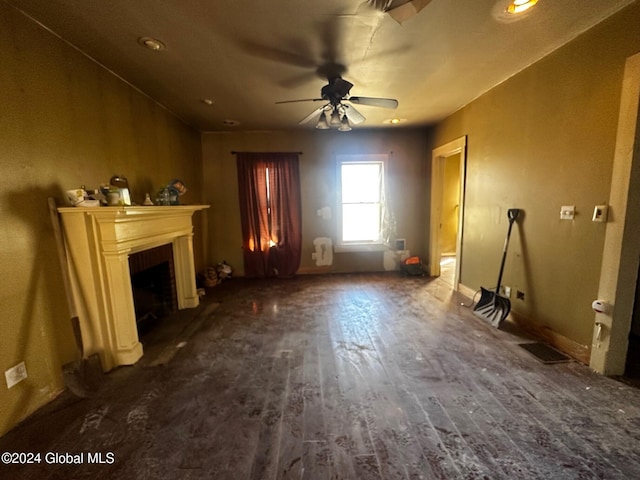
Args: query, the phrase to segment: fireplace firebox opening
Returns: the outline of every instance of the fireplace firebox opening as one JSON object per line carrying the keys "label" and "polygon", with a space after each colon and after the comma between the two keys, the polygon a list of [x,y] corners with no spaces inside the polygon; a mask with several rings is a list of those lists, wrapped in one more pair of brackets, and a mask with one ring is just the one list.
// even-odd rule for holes
{"label": "fireplace firebox opening", "polygon": [[167,244],[129,255],[129,265],[131,276],[132,291],[137,325],[139,334],[144,334],[166,315],[177,312],[178,306],[172,244]]}

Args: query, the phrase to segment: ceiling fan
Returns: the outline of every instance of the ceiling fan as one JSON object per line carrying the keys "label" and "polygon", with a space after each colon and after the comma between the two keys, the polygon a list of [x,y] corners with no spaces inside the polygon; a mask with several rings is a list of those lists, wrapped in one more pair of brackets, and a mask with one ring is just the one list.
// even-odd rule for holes
{"label": "ceiling fan", "polygon": [[335,127],[340,131],[351,131],[351,124],[358,125],[366,119],[363,115],[350,104],[373,106],[394,109],[399,105],[397,99],[353,96],[349,94],[353,84],[345,80],[339,75],[327,76],[328,84],[321,88],[321,98],[314,98],[276,102],[276,104],[294,103],[310,101],[317,102],[326,102],[297,123],[304,124],[319,115],[316,129],[327,129]]}

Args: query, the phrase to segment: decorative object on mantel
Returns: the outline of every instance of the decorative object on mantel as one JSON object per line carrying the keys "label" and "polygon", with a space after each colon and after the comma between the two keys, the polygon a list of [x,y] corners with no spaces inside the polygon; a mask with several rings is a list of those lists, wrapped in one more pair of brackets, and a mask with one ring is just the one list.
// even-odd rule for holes
{"label": "decorative object on mantel", "polygon": [[128,180],[123,176],[113,175],[109,182],[109,190],[107,194],[108,205],[113,206],[128,205],[126,206],[132,205],[129,188]]}
{"label": "decorative object on mantel", "polygon": [[179,195],[184,195],[187,191],[186,185],[182,181],[178,179],[175,179],[170,182],[170,186],[172,187],[178,191]]}
{"label": "decorative object on mantel", "polygon": [[67,200],[72,206],[85,207],[114,206],[132,206],[129,187],[127,179],[123,176],[113,175],[107,184],[101,184],[99,188],[94,190],[91,189],[87,190],[84,185],[77,189],[69,190],[66,191]]}
{"label": "decorative object on mantel", "polygon": [[154,205],[153,201],[151,200],[150,195],[149,193],[146,193],[145,198],[143,202],[143,205],[148,206],[150,206]]}
{"label": "decorative object on mantel", "polygon": [[178,196],[178,192],[168,185],[161,189],[158,193],[155,203],[156,205],[167,206],[172,205],[172,196],[174,199],[174,204],[176,204]]}
{"label": "decorative object on mantel", "polygon": [[158,197],[156,199],[156,205],[162,205],[166,206],[173,205],[179,205],[179,196],[183,195],[187,190],[186,186],[181,180],[177,179],[173,179],[158,193]]}
{"label": "decorative object on mantel", "polygon": [[72,206],[79,207],[96,207],[100,206],[100,201],[93,196],[93,191],[87,191],[83,185],[79,189],[67,190],[66,195],[67,195],[67,199]]}
{"label": "decorative object on mantel", "polygon": [[111,177],[109,184],[116,187],[123,188],[129,188],[128,180],[123,176],[121,176],[115,175]]}

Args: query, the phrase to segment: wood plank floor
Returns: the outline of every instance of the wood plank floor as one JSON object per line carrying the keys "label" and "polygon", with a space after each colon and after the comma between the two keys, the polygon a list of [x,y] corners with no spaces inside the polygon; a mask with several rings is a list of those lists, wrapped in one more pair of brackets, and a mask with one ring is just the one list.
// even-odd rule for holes
{"label": "wood plank floor", "polygon": [[[544,365],[517,344],[527,340],[508,323],[504,330],[496,330],[476,318],[444,281],[422,277],[404,277],[392,273],[312,276],[276,281],[232,280],[209,291],[201,307],[165,319],[144,337],[145,355],[137,365],[118,369],[105,376],[95,396],[80,400],[67,392],[0,440],[0,452],[41,452],[43,463],[20,466],[0,465],[0,478],[15,479],[469,479],[640,479],[640,390],[594,373],[578,362]],[[46,464],[46,452],[84,454],[80,465]],[[101,453],[107,464],[88,463],[87,453]]]}

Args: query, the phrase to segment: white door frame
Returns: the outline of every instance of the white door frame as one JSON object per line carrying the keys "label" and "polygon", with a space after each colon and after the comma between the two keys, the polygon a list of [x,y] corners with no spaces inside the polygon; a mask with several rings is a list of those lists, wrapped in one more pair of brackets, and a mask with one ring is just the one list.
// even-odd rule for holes
{"label": "white door frame", "polygon": [[434,276],[439,276],[441,251],[440,244],[440,228],[442,221],[442,201],[444,185],[444,170],[446,159],[451,156],[460,154],[460,187],[458,229],[456,244],[456,266],[453,287],[457,291],[460,278],[464,212],[466,168],[466,135],[437,148],[432,151],[431,191],[430,226],[429,261],[429,275]]}
{"label": "white door frame", "polygon": [[609,220],[606,226],[605,240],[598,293],[598,297],[614,306],[609,314],[596,312],[595,316],[590,363],[591,368],[600,373],[607,375],[622,375],[625,369],[628,346],[628,337],[631,325],[640,257],[640,191],[637,187],[640,183],[640,150],[638,112],[640,101],[640,53],[627,58],[624,72],[618,126],[614,156],[609,204]]}

